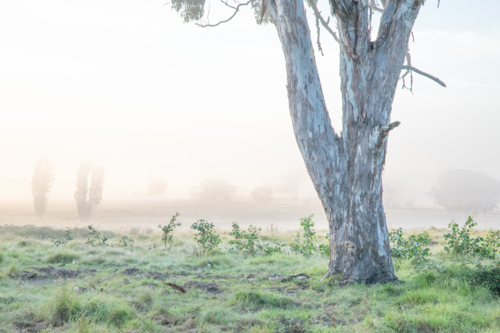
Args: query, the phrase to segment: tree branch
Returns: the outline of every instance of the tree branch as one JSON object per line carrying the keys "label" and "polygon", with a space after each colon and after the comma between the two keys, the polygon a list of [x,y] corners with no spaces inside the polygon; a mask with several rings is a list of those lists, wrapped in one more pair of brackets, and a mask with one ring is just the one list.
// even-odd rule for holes
{"label": "tree branch", "polygon": [[375,4],[375,0],[370,0],[370,5],[369,5],[372,10],[377,12],[382,13],[384,12],[384,9],[377,7],[376,2]]}
{"label": "tree branch", "polygon": [[415,72],[430,79],[434,81],[440,85],[444,87],[447,87],[445,83],[438,78],[433,76],[418,69],[412,66],[408,65],[404,65],[403,67],[402,65],[402,69],[410,70]]}
{"label": "tree branch", "polygon": [[[339,39],[337,35],[329,26],[329,22],[324,19],[318,9],[314,0],[307,0],[309,4],[313,10],[316,17],[321,23],[326,30],[332,35],[335,40],[339,43]],[[318,28],[318,33],[319,31],[319,26]]]}
{"label": "tree branch", "polygon": [[388,132],[397,127],[402,123],[398,121],[395,122],[393,122],[387,125],[383,125],[380,127],[380,131],[383,136],[384,134],[384,136],[388,134]]}
{"label": "tree branch", "polygon": [[241,6],[246,6],[254,2],[256,0],[250,0],[247,2],[238,4],[236,7],[230,5],[222,0],[220,1],[225,4],[227,6],[234,9],[235,10],[233,14],[227,19],[219,22],[215,24],[203,23],[196,23],[196,25],[202,27],[202,28],[209,27],[215,27],[223,23],[226,23],[235,17],[239,10]]}
{"label": "tree branch", "polygon": [[323,57],[324,55],[321,45],[320,38],[320,34],[319,19],[320,18],[316,17],[316,21],[317,35],[317,43],[318,49],[320,52]]}

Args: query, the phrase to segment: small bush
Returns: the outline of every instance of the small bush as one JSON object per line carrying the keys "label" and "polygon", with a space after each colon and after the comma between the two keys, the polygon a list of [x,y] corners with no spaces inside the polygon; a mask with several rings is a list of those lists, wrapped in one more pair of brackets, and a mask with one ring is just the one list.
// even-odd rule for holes
{"label": "small bush", "polygon": [[232,231],[228,234],[234,238],[234,239],[228,242],[232,246],[230,250],[233,252],[245,252],[252,255],[256,253],[261,247],[258,240],[258,233],[263,229],[250,225],[247,231],[241,231],[239,226],[236,222],[232,222]]}
{"label": "small bush", "polygon": [[498,247],[500,246],[500,231],[489,231],[485,239],[482,237],[478,237],[472,238],[470,233],[473,227],[477,225],[477,221],[475,223],[470,215],[461,230],[458,225],[452,221],[447,227],[451,229],[451,233],[445,234],[444,239],[448,241],[444,248],[445,252],[456,255],[469,256],[474,256],[494,259],[498,251]]}
{"label": "small bush", "polygon": [[409,259],[414,265],[422,263],[428,261],[427,257],[431,255],[430,250],[427,246],[431,241],[429,234],[425,231],[421,234],[415,235],[410,235],[408,239],[404,239],[401,228],[400,228],[393,232],[389,232],[389,237],[391,245],[391,252],[393,257],[398,258],[405,259]]}
{"label": "small bush", "polygon": [[176,227],[181,226],[181,222],[176,222],[177,218],[179,215],[179,213],[176,213],[172,218],[169,223],[169,224],[164,226],[158,225],[158,227],[162,232],[162,237],[161,239],[164,243],[166,249],[167,247],[167,241],[169,244],[169,249],[172,245],[172,241],[173,235],[171,235],[171,233]]}
{"label": "small bush", "polygon": [[120,246],[126,247],[131,246],[133,246],[134,240],[131,238],[127,236],[122,236],[120,239]]}
{"label": "small bush", "polygon": [[213,223],[209,223],[204,220],[199,220],[191,226],[191,229],[199,231],[195,235],[194,239],[196,240],[201,251],[200,251],[203,256],[206,252],[210,251],[218,247],[221,242],[220,236],[216,232]]}
{"label": "small bush", "polygon": [[315,224],[312,220],[313,215],[308,216],[310,217],[301,218],[300,226],[303,232],[301,237],[299,232],[296,236],[291,246],[293,252],[300,253],[306,255],[311,255],[318,252],[318,248],[315,245],[316,237],[316,233],[313,228]]}
{"label": "small bush", "polygon": [[106,237],[101,237],[99,231],[92,226],[94,225],[89,225],[88,227],[89,231],[89,235],[86,244],[94,246],[107,246],[109,245],[105,242],[109,239]]}
{"label": "small bush", "polygon": [[329,237],[330,236],[328,232],[325,237],[325,239],[329,242],[326,244],[320,244],[318,248],[319,253],[323,255],[330,256],[330,252]]}
{"label": "small bush", "polygon": [[63,237],[56,240],[53,244],[57,247],[62,246],[62,245],[65,246],[67,245],[69,241],[73,240],[73,238],[71,234],[71,230],[68,228],[65,232],[64,236]]}
{"label": "small bush", "polygon": [[287,246],[287,244],[285,243],[281,243],[278,241],[273,242],[275,243],[264,243],[261,247],[262,252],[267,255],[270,255],[274,253],[283,253],[283,248]]}

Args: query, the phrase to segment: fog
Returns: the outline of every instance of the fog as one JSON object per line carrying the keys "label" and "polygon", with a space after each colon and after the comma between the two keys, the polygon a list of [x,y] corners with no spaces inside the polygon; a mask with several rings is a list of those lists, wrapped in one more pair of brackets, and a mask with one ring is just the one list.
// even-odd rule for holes
{"label": "fog", "polygon": [[[157,211],[162,218],[177,208],[185,208],[194,219],[204,215],[227,222],[233,218],[245,219],[252,206],[237,206],[244,201],[254,206],[250,194],[254,188],[266,184],[276,189],[287,172],[307,173],[294,137],[287,104],[284,56],[273,26],[257,27],[250,10],[243,10],[229,23],[210,29],[187,24],[163,1],[149,0],[25,1],[3,0],[0,7],[0,224],[25,219],[27,224],[37,222],[31,207],[31,178],[35,162],[40,155],[47,155],[53,163],[56,181],[49,195],[49,207],[61,213],[51,221],[61,221],[70,214],[78,166],[89,158],[106,168],[102,205],[96,209],[112,215],[119,199],[138,209],[162,200],[133,199],[134,191],[146,194],[149,181],[164,179],[168,184],[163,200],[171,202],[169,209]],[[434,208],[434,202],[426,193],[434,186],[440,174],[449,169],[464,169],[482,172],[500,180],[499,130],[500,22],[496,16],[500,7],[497,1],[485,0],[480,7],[466,0],[442,1],[427,1],[418,18],[410,47],[414,66],[440,78],[449,86],[444,88],[421,76],[414,75],[413,92],[398,89],[391,119],[401,121],[401,126],[391,132],[383,183],[402,196],[414,196],[414,209]],[[334,128],[341,129],[341,105],[338,48],[325,31],[321,36],[325,57],[316,52],[323,88]],[[284,204],[275,210],[260,207],[258,217],[247,221],[287,221],[312,212],[324,223],[324,216],[308,177],[301,184],[295,201],[285,194],[275,193],[276,201]],[[219,212],[198,203],[190,194],[191,189],[209,178],[225,179],[236,187],[232,204],[222,204]],[[388,213],[388,222],[418,228],[418,219],[409,211]],[[424,225],[443,224],[451,218],[440,210]],[[229,13],[213,4],[211,18],[213,22]],[[489,227],[498,222],[497,214],[486,219]],[[185,202],[194,202],[188,210]]]}

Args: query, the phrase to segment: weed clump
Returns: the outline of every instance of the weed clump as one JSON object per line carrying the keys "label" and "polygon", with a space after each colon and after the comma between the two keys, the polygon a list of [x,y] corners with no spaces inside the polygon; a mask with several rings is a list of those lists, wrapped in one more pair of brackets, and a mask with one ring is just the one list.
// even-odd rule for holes
{"label": "weed clump", "polygon": [[176,222],[177,218],[180,214],[176,213],[172,218],[169,223],[169,224],[162,227],[161,224],[157,226],[162,232],[162,237],[161,239],[164,243],[165,248],[167,248],[167,242],[170,244],[169,249],[172,245],[172,241],[173,235],[171,235],[171,233],[176,227],[181,226],[181,222]]}
{"label": "weed clump", "polygon": [[88,227],[89,231],[89,235],[86,244],[94,246],[107,246],[109,245],[105,242],[109,239],[106,237],[101,237],[99,231],[92,226],[94,225],[89,225]]}
{"label": "weed clump", "polygon": [[67,229],[63,237],[58,239],[53,243],[55,247],[64,246],[66,246],[67,245],[69,241],[73,240],[73,238],[71,234],[71,230],[69,229]]}
{"label": "weed clump", "polygon": [[473,227],[478,225],[476,221],[475,223],[470,215],[461,230],[458,224],[452,221],[447,227],[451,229],[451,233],[445,234],[444,239],[448,241],[444,248],[445,252],[456,255],[469,256],[477,256],[483,258],[487,258],[494,259],[498,251],[498,247],[500,246],[500,231],[494,231],[490,230],[485,238],[479,237],[472,238],[470,233]]}
{"label": "weed clump", "polygon": [[51,303],[48,304],[48,310],[47,318],[49,322],[52,326],[57,327],[61,326],[65,323],[76,320],[78,318],[79,318],[82,312],[82,307],[76,296],[65,286],[63,286],[60,291],[60,292]]}
{"label": "weed clump", "polygon": [[234,239],[228,242],[232,246],[230,250],[233,252],[245,252],[252,255],[256,253],[259,249],[261,247],[258,240],[258,233],[263,229],[250,225],[247,231],[242,231],[237,223],[233,221],[232,226],[232,231],[228,234],[234,238]]}
{"label": "weed clump", "polygon": [[291,246],[292,251],[294,252],[303,254],[307,256],[313,255],[313,254],[318,252],[318,248],[315,244],[316,240],[316,233],[313,228],[315,224],[312,220],[313,215],[309,216],[301,219],[300,225],[302,229],[302,238],[298,232]]}
{"label": "weed clump", "polygon": [[134,241],[135,240],[127,236],[122,236],[120,239],[120,246],[125,247],[133,246]]}
{"label": "weed clump", "polygon": [[218,247],[221,242],[220,236],[217,234],[213,223],[209,223],[204,220],[199,220],[191,226],[191,229],[199,231],[195,235],[194,239],[196,240],[200,249],[200,254],[204,255],[208,252]]}
{"label": "weed clump", "polygon": [[389,232],[389,239],[391,244],[391,248],[392,256],[396,258],[409,259],[414,265],[422,263],[428,261],[427,257],[430,256],[430,250],[427,246],[432,241],[428,233],[424,231],[422,234],[414,235],[410,235],[407,240],[403,236],[401,227],[393,232]]}

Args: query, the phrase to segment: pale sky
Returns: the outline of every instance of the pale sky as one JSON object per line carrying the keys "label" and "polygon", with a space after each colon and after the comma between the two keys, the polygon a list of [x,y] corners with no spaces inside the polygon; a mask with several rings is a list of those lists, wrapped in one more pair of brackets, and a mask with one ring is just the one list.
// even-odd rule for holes
{"label": "pale sky", "polygon": [[[296,168],[305,168],[294,138],[288,109],[284,57],[275,29],[272,25],[260,27],[255,24],[250,9],[243,10],[230,22],[215,28],[200,28],[191,23],[186,25],[165,1],[147,0],[1,0],[0,8],[0,178],[29,180],[37,157],[43,153],[51,158],[59,184],[58,196],[72,199],[74,179],[78,165],[90,156],[98,163],[106,166],[105,194],[113,195],[121,186],[129,193],[135,190],[144,191],[149,181],[162,178],[168,181],[167,198],[186,198],[191,187],[210,177],[221,177],[250,190],[258,185],[275,183],[281,174]],[[500,93],[500,21],[497,16],[500,11],[500,1],[484,0],[479,3],[462,0],[442,0],[438,10],[436,0],[428,0],[422,9],[414,30],[415,41],[410,44],[414,66],[440,78],[448,85],[446,89],[427,79],[415,75],[414,94],[398,89],[391,119],[403,122],[400,127],[391,132],[385,170],[385,183],[402,191],[415,191],[422,202],[426,200],[424,193],[433,185],[440,173],[448,169],[461,168],[485,172],[500,180]],[[322,40],[325,56],[316,55],[324,91],[334,127],[340,131],[341,106],[338,69],[338,47],[323,29]],[[30,198],[30,187],[15,189],[0,187],[0,198]],[[231,14],[212,1],[210,22],[214,22]],[[320,9],[329,12],[325,0]],[[312,26],[313,44],[317,37]]]}

